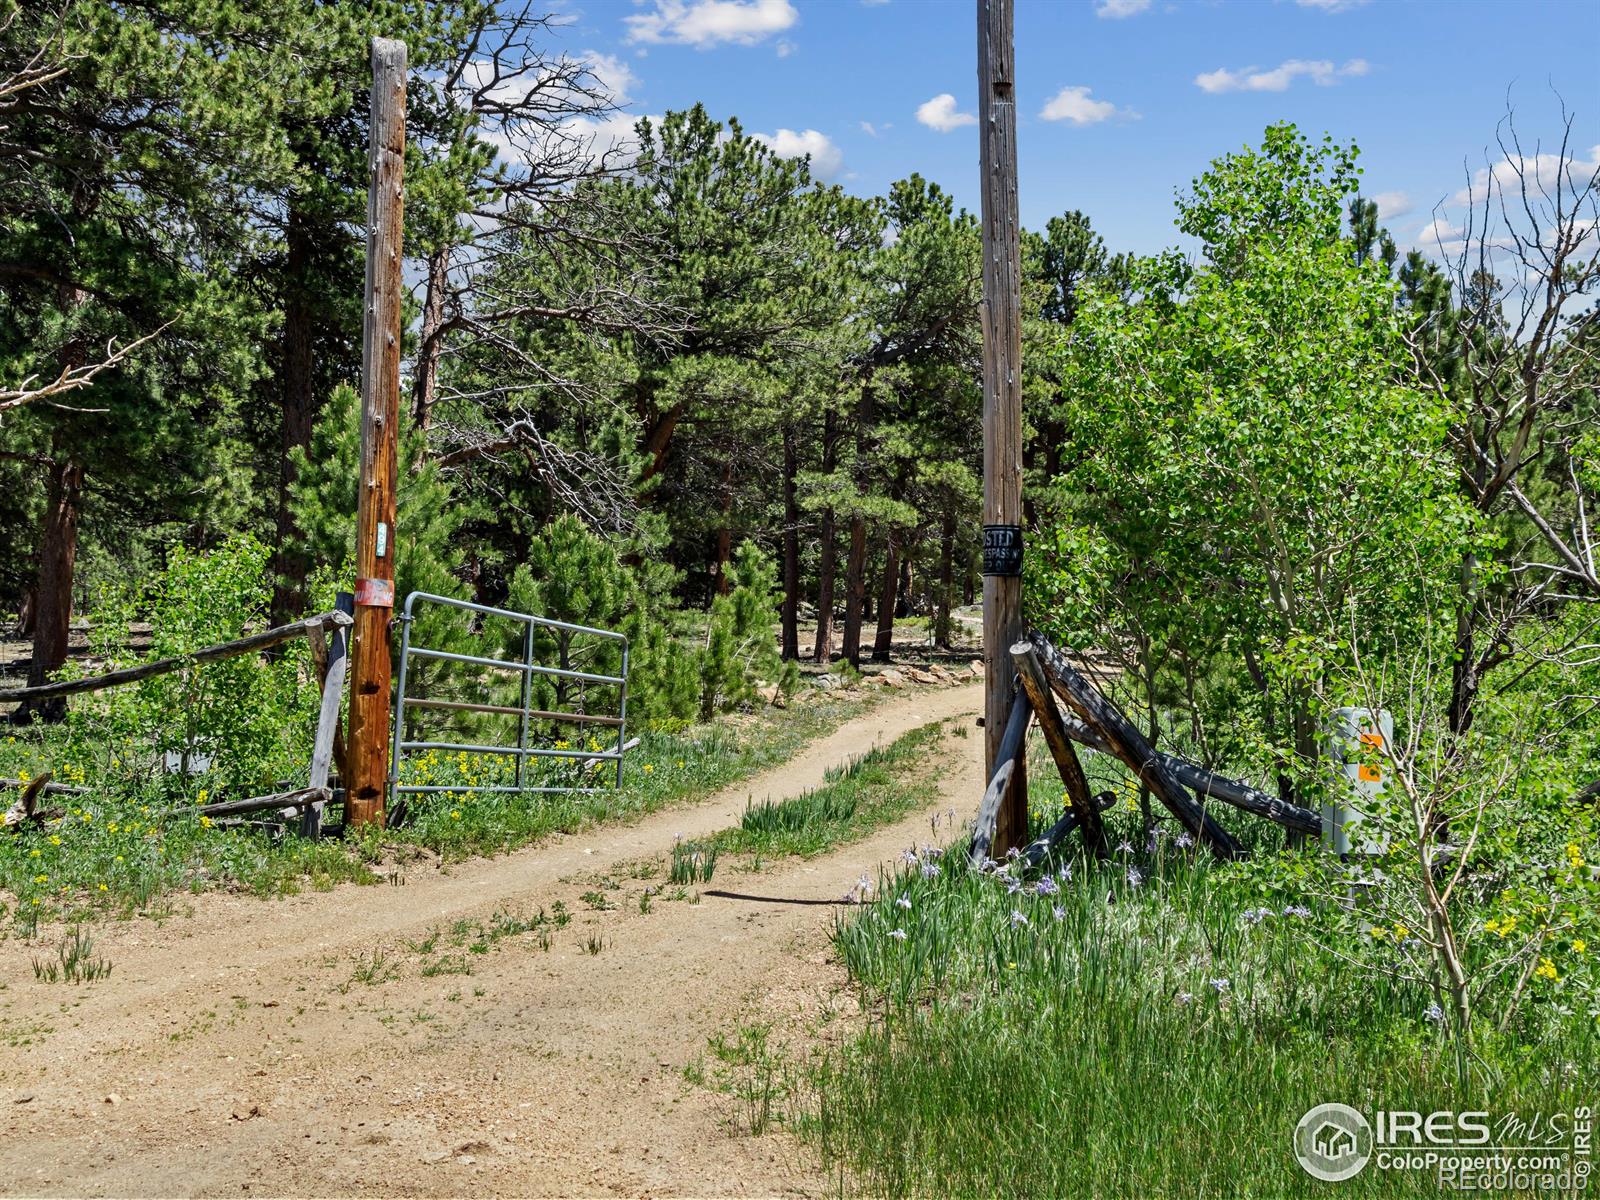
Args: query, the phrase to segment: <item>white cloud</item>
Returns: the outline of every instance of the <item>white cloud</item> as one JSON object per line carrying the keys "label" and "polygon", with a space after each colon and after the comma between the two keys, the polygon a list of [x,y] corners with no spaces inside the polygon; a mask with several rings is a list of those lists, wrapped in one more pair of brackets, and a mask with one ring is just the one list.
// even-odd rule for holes
{"label": "white cloud", "polygon": [[949,93],[942,93],[923,103],[916,111],[916,118],[920,123],[941,133],[948,133],[960,127],[977,124],[977,118],[972,114],[958,111],[955,97]]}
{"label": "white cloud", "polygon": [[1153,0],[1100,0],[1095,9],[1097,17],[1108,19],[1120,19],[1132,16],[1146,11],[1151,7]]}
{"label": "white cloud", "polygon": [[1295,0],[1300,7],[1317,9],[1330,14],[1348,11],[1365,5],[1370,0]]}
{"label": "white cloud", "polygon": [[1079,127],[1096,124],[1119,114],[1115,105],[1109,101],[1092,99],[1090,95],[1091,89],[1085,86],[1068,86],[1063,88],[1044,106],[1039,115],[1046,121],[1068,121]]}
{"label": "white cloud", "polygon": [[799,14],[789,0],[668,0],[656,0],[653,10],[624,17],[629,42],[685,44],[704,49],[723,43],[754,45],[794,26]]}
{"label": "white cloud", "polygon": [[825,134],[811,128],[800,132],[780,127],[775,134],[752,133],[753,137],[768,146],[778,156],[786,158],[810,157],[812,175],[818,179],[829,180],[836,176],[842,166],[843,152]]}
{"label": "white cloud", "polygon": [[1410,197],[1403,191],[1386,191],[1371,197],[1377,206],[1377,215],[1379,220],[1385,220],[1409,213],[1413,207]]}
{"label": "white cloud", "polygon": [[1371,70],[1366,60],[1357,58],[1337,67],[1330,60],[1311,60],[1289,59],[1275,68],[1263,71],[1253,66],[1235,70],[1223,68],[1195,76],[1195,84],[1205,92],[1215,94],[1239,91],[1283,92],[1298,78],[1306,77],[1319,86],[1331,86],[1343,78],[1364,76]]}
{"label": "white cloud", "polygon": [[602,89],[614,104],[624,104],[634,95],[640,80],[628,63],[618,57],[591,49],[582,51],[578,57],[586,61],[592,74]]}
{"label": "white cloud", "polygon": [[[876,138],[880,137],[880,129],[871,122],[863,120],[858,123],[861,130],[871,137]],[[883,129],[890,128],[886,124]]]}
{"label": "white cloud", "polygon": [[1458,204],[1482,203],[1487,193],[1507,193],[1520,195],[1525,179],[1530,195],[1539,200],[1545,192],[1553,196],[1558,181],[1568,190],[1575,185],[1581,187],[1600,167],[1600,144],[1590,148],[1588,160],[1573,158],[1563,159],[1560,154],[1538,153],[1530,155],[1510,155],[1489,167],[1480,168],[1474,173],[1470,186],[1457,193],[1453,200]]}

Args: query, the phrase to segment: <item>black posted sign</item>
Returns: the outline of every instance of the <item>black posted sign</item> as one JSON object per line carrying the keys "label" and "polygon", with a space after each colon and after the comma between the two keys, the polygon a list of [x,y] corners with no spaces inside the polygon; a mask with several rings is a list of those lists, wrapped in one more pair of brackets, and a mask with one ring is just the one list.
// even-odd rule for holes
{"label": "black posted sign", "polygon": [[1019,577],[1022,573],[1023,543],[1021,526],[1008,524],[985,524],[983,528],[983,548],[981,574],[988,576]]}

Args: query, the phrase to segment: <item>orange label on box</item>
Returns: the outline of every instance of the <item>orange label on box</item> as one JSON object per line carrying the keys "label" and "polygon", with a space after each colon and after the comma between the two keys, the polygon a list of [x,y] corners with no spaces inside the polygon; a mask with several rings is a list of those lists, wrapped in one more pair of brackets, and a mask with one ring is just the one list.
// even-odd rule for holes
{"label": "orange label on box", "polygon": [[1382,780],[1381,772],[1377,767],[1366,764],[1361,764],[1358,769],[1358,779],[1364,782],[1377,782]]}

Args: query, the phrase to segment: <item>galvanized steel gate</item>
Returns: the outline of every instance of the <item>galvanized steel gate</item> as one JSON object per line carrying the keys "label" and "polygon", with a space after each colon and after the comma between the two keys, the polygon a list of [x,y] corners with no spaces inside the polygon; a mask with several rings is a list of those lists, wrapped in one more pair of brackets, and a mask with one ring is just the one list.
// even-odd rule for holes
{"label": "galvanized steel gate", "polygon": [[[525,765],[528,758],[580,759],[586,762],[615,761],[615,785],[621,787],[626,734],[628,641],[622,634],[415,591],[406,598],[401,618],[402,636],[389,782],[393,795],[472,791],[497,792],[599,792],[607,789],[575,786],[528,786]],[[412,631],[418,602],[462,610],[488,617],[505,619],[523,624],[523,653],[520,661],[463,654],[413,644]],[[412,658],[439,660],[521,674],[520,705],[514,706],[408,696],[409,665]],[[514,785],[477,786],[403,784],[400,769],[405,752],[433,750],[516,756]],[[515,746],[406,739],[406,710],[423,708],[499,714],[518,717],[518,737]],[[534,634],[540,628],[620,643],[620,675],[607,675],[535,663]],[[615,713],[570,712],[532,708],[533,677],[537,674],[582,684],[594,684],[616,688]],[[530,723],[568,723],[615,728],[617,740],[611,749],[581,750],[529,746]]]}

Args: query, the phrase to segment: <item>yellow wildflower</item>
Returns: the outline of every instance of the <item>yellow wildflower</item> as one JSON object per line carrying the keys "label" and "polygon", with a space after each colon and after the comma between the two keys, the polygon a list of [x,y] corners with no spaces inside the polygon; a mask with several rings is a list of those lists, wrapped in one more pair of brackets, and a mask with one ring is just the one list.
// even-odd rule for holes
{"label": "yellow wildflower", "polygon": [[99,892],[106,892],[109,890],[107,884],[101,883],[98,887]]}
{"label": "yellow wildflower", "polygon": [[62,838],[58,835],[52,835],[50,839],[50,843],[55,846],[60,846],[62,843]]}
{"label": "yellow wildflower", "polygon": [[200,824],[202,828],[211,828],[214,823],[210,817],[206,816],[202,816],[200,819]]}
{"label": "yellow wildflower", "polygon": [[48,874],[40,874],[35,877],[34,882],[40,884],[48,882]]}
{"label": "yellow wildflower", "polygon": [[1587,946],[1585,941],[1580,938],[1574,938],[1571,947],[1574,954],[1582,955],[1586,953]]}
{"label": "yellow wildflower", "polygon": [[1547,957],[1543,957],[1534,972],[1535,976],[1552,981],[1556,981],[1560,977],[1552,961]]}
{"label": "yellow wildflower", "polygon": [[451,810],[450,816],[452,820],[458,820],[461,818],[461,814],[459,810]]}

